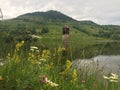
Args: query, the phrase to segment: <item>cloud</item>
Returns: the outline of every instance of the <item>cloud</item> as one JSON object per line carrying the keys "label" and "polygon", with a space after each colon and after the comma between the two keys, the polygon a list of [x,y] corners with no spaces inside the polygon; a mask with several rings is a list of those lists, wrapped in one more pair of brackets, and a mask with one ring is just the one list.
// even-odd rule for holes
{"label": "cloud", "polygon": [[2,9],[4,16],[5,19],[9,18],[13,18],[25,13],[39,11],[56,10],[57,10],[69,16],[75,18],[73,19],[82,20],[91,20],[99,24],[119,24],[120,26],[120,0],[1,0],[0,7]]}

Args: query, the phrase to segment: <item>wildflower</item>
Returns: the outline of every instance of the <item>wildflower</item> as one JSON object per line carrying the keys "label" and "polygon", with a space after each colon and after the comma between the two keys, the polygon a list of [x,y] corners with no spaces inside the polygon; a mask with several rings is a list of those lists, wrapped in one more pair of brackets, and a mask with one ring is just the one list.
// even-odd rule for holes
{"label": "wildflower", "polygon": [[31,57],[34,58],[36,56],[33,54],[31,54]]}
{"label": "wildflower", "polygon": [[46,80],[46,84],[47,82],[50,86],[55,87],[59,85],[47,79],[47,77],[45,78]]}
{"label": "wildflower", "polygon": [[38,49],[38,47],[34,46],[29,47],[32,49]]}
{"label": "wildflower", "polygon": [[45,62],[47,60],[42,58],[39,60]]}
{"label": "wildflower", "polygon": [[0,81],[4,80],[3,79],[1,75],[0,77]]}
{"label": "wildflower", "polygon": [[103,78],[109,80],[110,78],[106,76],[103,76]]}
{"label": "wildflower", "polygon": [[16,55],[15,61],[16,63],[20,61],[19,57],[17,56]]}
{"label": "wildflower", "polygon": [[108,81],[113,82],[118,82],[118,80],[109,79],[111,80]]}
{"label": "wildflower", "polygon": [[75,69],[74,68],[72,76],[73,80],[71,81],[76,82],[77,80],[77,70]]}
{"label": "wildflower", "polygon": [[41,57],[44,58],[49,58],[50,56],[50,51],[45,49],[45,50],[42,51],[42,53]]}
{"label": "wildflower", "polygon": [[46,57],[46,50],[43,50],[42,53],[41,57],[42,55],[42,58],[44,58]]}
{"label": "wildflower", "polygon": [[51,86],[54,87],[58,86],[59,85],[47,79],[48,78],[44,75],[42,75],[40,82],[41,83],[46,83]]}
{"label": "wildflower", "polygon": [[22,47],[24,43],[24,41],[22,41],[16,44],[16,50],[19,51],[20,47]]}
{"label": "wildflower", "polygon": [[47,76],[43,75],[41,77],[40,83],[46,83],[46,77]]}
{"label": "wildflower", "polygon": [[31,35],[33,39],[34,38],[41,39],[43,37],[35,35]]}
{"label": "wildflower", "polygon": [[111,75],[109,76],[104,76],[102,77],[110,81],[111,82],[118,82],[118,75],[111,73]]}
{"label": "wildflower", "polygon": [[32,48],[29,50],[34,51],[34,49]]}
{"label": "wildflower", "polygon": [[67,49],[59,47],[57,51],[60,52],[65,50]]}
{"label": "wildflower", "polygon": [[71,65],[71,61],[70,60],[66,60],[66,70],[68,71],[70,69]]}
{"label": "wildflower", "polygon": [[112,77],[109,78],[113,79],[118,79],[118,75],[111,73]]}
{"label": "wildflower", "polygon": [[35,51],[39,53],[41,51],[37,50]]}
{"label": "wildflower", "polygon": [[21,41],[22,44],[24,44],[24,41]]}

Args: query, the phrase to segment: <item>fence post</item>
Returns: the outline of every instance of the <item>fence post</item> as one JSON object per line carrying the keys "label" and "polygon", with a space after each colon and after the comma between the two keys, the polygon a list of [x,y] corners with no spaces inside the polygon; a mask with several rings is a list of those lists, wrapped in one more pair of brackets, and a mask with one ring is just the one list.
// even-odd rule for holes
{"label": "fence post", "polygon": [[63,28],[62,39],[62,47],[65,48],[65,49],[62,54],[62,56],[66,59],[70,59],[70,30],[68,26],[66,24]]}

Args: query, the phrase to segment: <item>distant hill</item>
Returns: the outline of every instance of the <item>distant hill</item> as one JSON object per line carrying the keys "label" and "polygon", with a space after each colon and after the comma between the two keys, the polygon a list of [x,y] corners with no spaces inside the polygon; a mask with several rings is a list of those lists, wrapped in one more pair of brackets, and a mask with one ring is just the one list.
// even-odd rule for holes
{"label": "distant hill", "polygon": [[[62,28],[63,26],[67,24],[69,27],[70,25],[71,30],[77,31],[76,30],[80,32],[78,33],[83,33],[90,36],[104,38],[108,38],[118,40],[120,39],[120,26],[116,25],[101,25],[97,24],[94,22],[89,20],[83,21],[78,21],[58,11],[50,10],[51,11],[41,12],[37,12],[27,13],[19,16],[15,18],[10,20],[6,20],[2,22],[1,23],[0,28],[4,29],[5,27],[5,31],[9,26],[10,29],[8,30],[13,29],[11,30],[17,29],[15,28],[19,26],[19,24],[24,24],[24,26],[26,26],[30,28],[36,28],[38,31],[45,27],[47,27],[52,30],[56,29],[60,29],[60,27]],[[1,26],[4,25],[6,26]]]}
{"label": "distant hill", "polygon": [[57,21],[75,21],[75,20],[68,16],[58,11],[50,10],[51,11],[43,12],[37,12],[29,13],[22,15],[18,16],[17,19],[36,19],[37,18],[41,20],[46,20],[50,21],[48,20]]}

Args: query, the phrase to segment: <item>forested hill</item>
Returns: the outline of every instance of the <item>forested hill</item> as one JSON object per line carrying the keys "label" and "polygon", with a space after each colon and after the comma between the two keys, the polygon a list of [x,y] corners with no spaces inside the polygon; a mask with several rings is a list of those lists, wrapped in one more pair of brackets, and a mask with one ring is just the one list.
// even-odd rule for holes
{"label": "forested hill", "polygon": [[68,16],[60,12],[52,10],[45,12],[39,12],[29,13],[22,15],[18,16],[17,19],[36,19],[43,20],[47,20],[50,21],[48,20],[57,21],[75,21],[75,20]]}
{"label": "forested hill", "polygon": [[19,16],[13,19],[7,20],[2,21],[0,25],[0,31],[4,31],[9,30],[9,32],[12,31],[18,30],[17,31],[21,28],[24,30],[26,27],[27,25],[27,28],[33,32],[41,32],[42,29],[47,27],[52,33],[52,30],[57,29],[55,30],[59,29],[58,30],[62,28],[63,26],[67,24],[69,27],[70,25],[71,30],[76,31],[78,31],[78,33],[83,33],[89,36],[104,38],[108,38],[116,40],[116,39],[119,40],[120,38],[120,26],[116,25],[101,25],[97,24],[92,21],[78,21],[58,11],[51,10],[49,11],[43,12],[39,12],[27,13]]}

